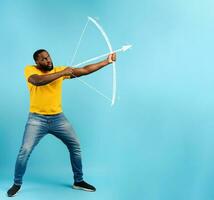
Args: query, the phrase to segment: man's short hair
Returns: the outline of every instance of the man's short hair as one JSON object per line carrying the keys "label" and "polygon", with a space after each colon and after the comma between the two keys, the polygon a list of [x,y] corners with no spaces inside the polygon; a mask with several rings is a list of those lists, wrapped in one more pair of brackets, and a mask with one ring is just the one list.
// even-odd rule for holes
{"label": "man's short hair", "polygon": [[39,54],[45,51],[46,52],[48,51],[44,49],[40,49],[36,51],[35,51],[33,55],[33,58],[35,62],[36,62]]}

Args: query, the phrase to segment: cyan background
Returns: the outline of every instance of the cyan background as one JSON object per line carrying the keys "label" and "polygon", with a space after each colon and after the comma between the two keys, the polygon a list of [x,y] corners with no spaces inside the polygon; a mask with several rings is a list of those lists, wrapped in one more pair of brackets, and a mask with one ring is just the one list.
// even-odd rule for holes
{"label": "cyan background", "polygon": [[[118,92],[115,106],[111,108],[108,101],[89,89],[77,80],[69,80],[64,82],[63,91],[63,104],[64,112],[76,130],[81,142],[85,179],[97,187],[97,193],[87,193],[70,189],[73,180],[67,150],[63,144],[52,136],[45,137],[34,151],[29,161],[22,191],[14,198],[23,200],[56,199],[131,200],[129,199],[150,200],[214,200],[213,182],[214,178],[214,122],[214,90],[214,63],[213,59],[214,33],[214,0],[208,0],[125,0],[101,0],[69,0],[54,1],[48,0],[0,0],[0,68],[1,72],[0,97],[1,106],[0,129],[0,199],[8,199],[4,195],[12,183],[15,160],[19,149],[28,112],[29,102],[29,97],[23,73],[24,66],[34,63],[32,57],[33,52],[40,48],[46,48],[50,53],[55,65],[69,65],[76,45],[88,16],[97,17],[108,34],[114,49],[118,48],[127,43],[133,44],[133,50],[118,54],[117,67]],[[89,24],[74,63],[80,62],[88,58],[99,55],[108,51],[105,43],[99,32],[93,25]],[[107,95],[111,96],[111,79],[112,67],[108,66],[104,69],[83,79],[96,87]]]}

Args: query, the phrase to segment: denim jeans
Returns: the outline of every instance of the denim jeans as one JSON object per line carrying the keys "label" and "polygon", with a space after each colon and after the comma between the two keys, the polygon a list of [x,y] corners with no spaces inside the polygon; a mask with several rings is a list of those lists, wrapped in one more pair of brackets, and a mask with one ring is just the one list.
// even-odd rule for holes
{"label": "denim jeans", "polygon": [[19,153],[17,157],[15,169],[14,183],[17,185],[21,185],[23,176],[26,170],[27,163],[33,149],[45,135],[50,134],[54,135],[64,143],[67,147],[69,151],[70,155],[70,160],[74,176],[74,181],[79,182],[83,180],[82,166],[80,146],[79,142],[75,133],[72,127],[66,118],[63,113],[55,115],[42,115],[33,113],[29,113],[29,116],[26,125],[21,147]]}

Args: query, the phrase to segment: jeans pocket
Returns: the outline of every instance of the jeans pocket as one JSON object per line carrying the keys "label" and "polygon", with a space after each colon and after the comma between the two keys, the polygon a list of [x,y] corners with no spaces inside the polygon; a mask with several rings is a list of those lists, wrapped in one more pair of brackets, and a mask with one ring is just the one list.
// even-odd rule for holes
{"label": "jeans pocket", "polygon": [[28,118],[27,125],[31,125],[38,126],[42,124],[42,122],[38,117],[31,114],[30,114]]}
{"label": "jeans pocket", "polygon": [[32,118],[28,119],[27,124],[30,125],[38,126],[41,125],[41,121],[40,121],[36,119],[30,119]]}

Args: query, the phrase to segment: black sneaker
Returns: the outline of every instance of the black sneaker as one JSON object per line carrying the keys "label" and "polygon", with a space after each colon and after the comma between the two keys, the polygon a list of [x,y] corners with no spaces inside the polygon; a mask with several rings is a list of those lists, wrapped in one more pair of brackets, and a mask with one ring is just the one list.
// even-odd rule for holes
{"label": "black sneaker", "polygon": [[95,192],[96,190],[97,189],[93,186],[89,184],[84,181],[80,181],[82,182],[74,182],[74,183],[72,187],[73,189],[77,189],[86,191],[91,192]]}
{"label": "black sneaker", "polygon": [[16,195],[16,193],[20,190],[21,186],[22,185],[17,185],[13,184],[13,185],[7,192],[8,197],[12,197]]}

